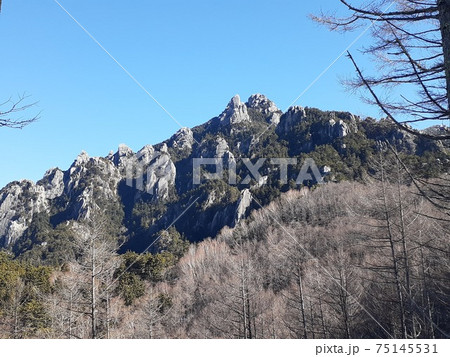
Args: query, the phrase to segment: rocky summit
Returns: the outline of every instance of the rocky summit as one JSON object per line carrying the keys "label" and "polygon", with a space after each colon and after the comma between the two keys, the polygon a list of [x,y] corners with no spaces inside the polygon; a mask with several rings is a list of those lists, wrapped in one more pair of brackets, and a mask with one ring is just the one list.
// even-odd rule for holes
{"label": "rocky summit", "polygon": [[[295,180],[305,158],[312,158],[326,181],[358,180],[364,178],[370,169],[371,157],[382,149],[381,141],[386,139],[400,152],[414,159],[418,169],[440,172],[448,164],[445,153],[446,143],[432,142],[414,137],[401,131],[389,120],[362,119],[348,112],[322,111],[318,109],[296,106],[284,113],[270,100],[261,94],[254,94],[244,104],[238,95],[234,96],[220,115],[197,127],[181,129],[165,142],[146,146],[136,152],[124,144],[105,157],[91,157],[83,150],[67,170],[52,168],[36,183],[26,180],[10,183],[0,191],[0,246],[19,254],[26,250],[40,249],[44,255],[58,248],[58,239],[64,239],[61,232],[73,222],[88,217],[93,207],[100,207],[111,220],[111,234],[124,240],[123,249],[142,251],[151,244],[161,230],[173,226],[189,240],[194,242],[217,234],[223,227],[235,225],[257,207],[252,198],[265,205],[288,189],[314,185],[315,181],[303,182],[300,186]],[[203,180],[198,184],[193,184],[193,162],[195,158],[222,158],[226,172],[221,180]],[[280,166],[268,165],[270,158],[294,158],[299,162],[288,169],[288,183],[280,182]],[[258,170],[259,177],[253,176],[243,158],[247,158],[253,163],[262,158],[266,159]],[[230,182],[228,167],[236,167],[236,178]],[[216,168],[202,166],[202,174],[214,173]],[[427,152],[433,152],[433,160],[428,159]],[[54,242],[47,242],[48,237],[53,237]]]}

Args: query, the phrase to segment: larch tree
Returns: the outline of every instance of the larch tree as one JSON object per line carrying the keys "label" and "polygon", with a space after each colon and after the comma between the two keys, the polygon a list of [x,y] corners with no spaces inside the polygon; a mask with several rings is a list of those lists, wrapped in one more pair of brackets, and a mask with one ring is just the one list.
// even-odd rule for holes
{"label": "larch tree", "polygon": [[[385,312],[380,318],[380,322],[388,329],[390,334],[395,337],[408,338],[430,337],[429,333],[436,325],[435,317],[426,303],[427,296],[434,295],[434,287],[427,285],[425,270],[429,260],[440,259],[442,252],[433,249],[442,244],[439,237],[444,233],[438,230],[442,225],[426,216],[435,214],[428,201],[421,197],[411,182],[409,175],[404,171],[395,156],[387,152],[379,154],[379,159],[371,163],[375,172],[372,177],[373,182],[361,202],[356,205],[361,224],[359,228],[360,244],[371,252],[360,266],[364,271],[369,284],[367,290],[368,294],[367,303],[369,310],[375,314],[381,310]],[[436,271],[435,281],[441,280],[443,270],[441,265]]]}
{"label": "larch tree", "polygon": [[[364,49],[363,53],[369,55],[376,60],[379,65],[375,75],[365,75],[349,52],[348,54],[357,71],[357,78],[348,82],[351,88],[364,88],[369,91],[368,100],[379,106],[383,113],[404,130],[413,134],[437,140],[450,138],[450,129],[443,124],[438,132],[426,132],[417,130],[407,124],[422,122],[442,123],[449,119],[450,87],[450,0],[396,0],[392,1],[378,0],[356,5],[353,0],[339,0],[348,12],[342,17],[324,14],[312,18],[317,21],[326,25],[332,30],[350,31],[363,26],[370,27],[374,41],[370,46]],[[387,88],[397,87],[399,94],[396,99],[391,95],[386,95]],[[413,88],[416,94],[410,94]],[[379,87],[383,93],[378,92]]]}
{"label": "larch tree", "polygon": [[77,263],[79,264],[80,278],[84,283],[82,289],[84,290],[86,298],[82,305],[84,310],[84,315],[89,316],[90,326],[90,330],[89,337],[94,339],[104,337],[108,338],[110,334],[110,309],[111,297],[115,284],[118,279],[114,278],[114,274],[119,265],[117,241],[108,235],[108,221],[103,215],[103,213],[96,207],[81,223],[77,223],[74,228],[76,235],[76,245]]}
{"label": "larch tree", "polygon": [[62,273],[56,278],[57,288],[48,303],[48,308],[52,316],[52,328],[55,332],[55,337],[64,336],[68,339],[77,338],[82,338],[78,322],[84,313],[82,306],[83,304],[83,283],[79,278],[80,270],[78,264],[66,264]]}
{"label": "larch tree", "polygon": [[[283,318],[283,322],[286,327],[295,338],[303,338],[307,339],[310,335],[310,323],[307,310],[308,297],[306,296],[305,275],[307,271],[307,262],[311,259],[306,253],[299,240],[305,241],[304,236],[297,233],[303,229],[301,228],[297,230],[287,226],[282,229],[289,233],[286,239],[276,231],[268,234],[268,242],[271,252],[266,254],[270,257],[269,264],[281,263],[282,264],[274,273],[280,281],[277,285],[280,285],[281,293],[283,297],[285,313]],[[274,285],[275,289],[278,286]]]}

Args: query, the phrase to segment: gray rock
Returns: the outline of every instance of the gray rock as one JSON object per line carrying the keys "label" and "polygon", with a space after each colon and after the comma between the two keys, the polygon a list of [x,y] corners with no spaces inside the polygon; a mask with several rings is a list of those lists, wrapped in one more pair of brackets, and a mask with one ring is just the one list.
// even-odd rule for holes
{"label": "gray rock", "polygon": [[128,158],[134,155],[133,151],[126,145],[124,144],[120,144],[118,148],[118,150],[114,155],[113,161],[116,166],[122,165],[126,162]]}
{"label": "gray rock", "polygon": [[153,194],[153,200],[158,201],[165,200],[169,198],[169,188],[175,184],[176,174],[176,168],[169,155],[165,153],[161,153],[146,169],[147,177],[147,182],[145,186],[148,192]]}
{"label": "gray rock", "polygon": [[13,183],[5,187],[0,193],[0,238],[2,238],[2,244],[7,247],[19,237],[23,234],[27,226],[26,218],[23,216],[24,210],[19,206],[20,196],[23,192],[21,183]]}
{"label": "gray rock", "polygon": [[281,116],[277,129],[278,130],[284,134],[286,134],[291,130],[293,126],[302,120],[306,118],[306,112],[304,108],[300,106],[294,106],[289,108],[287,112]]}
{"label": "gray rock", "polygon": [[89,155],[83,150],[77,157],[75,160],[73,164],[75,166],[79,166],[88,162],[89,160]]}
{"label": "gray rock", "polygon": [[136,153],[136,157],[138,161],[139,161],[141,165],[148,165],[154,157],[155,155],[155,150],[152,145],[146,145]]}
{"label": "gray rock", "polygon": [[236,224],[240,221],[246,217],[247,210],[250,206],[252,201],[252,197],[251,193],[249,189],[243,189],[245,190],[241,191],[241,195],[237,203],[236,216],[235,214],[234,224]]}
{"label": "gray rock", "polygon": [[175,133],[169,140],[169,146],[174,148],[185,149],[192,149],[192,146],[194,142],[194,139],[192,130],[186,127],[182,128]]}
{"label": "gray rock", "polygon": [[167,151],[167,146],[163,146],[160,151],[156,151],[151,145],[147,145],[136,154],[126,145],[120,145],[116,153],[105,158],[91,157],[85,152],[80,153],[66,173],[56,168],[47,171],[42,179],[36,184],[30,181],[14,182],[0,191],[0,244],[5,247],[11,246],[22,236],[30,224],[35,214],[45,212],[49,213],[54,199],[66,194],[66,213],[70,219],[78,220],[89,216],[92,209],[97,203],[106,202],[121,204],[118,189],[119,183],[126,180],[129,174],[135,172],[138,167],[141,171],[142,181],[146,177],[147,181],[143,183],[142,189],[148,188],[152,192],[154,201],[165,200],[169,198],[170,188],[175,184],[176,168]]}
{"label": "gray rock", "polygon": [[48,197],[52,197],[56,192],[62,190],[58,185],[58,178],[56,178],[54,187],[50,182],[50,191],[47,193],[43,185],[38,185],[31,181],[24,180],[10,184],[0,191],[0,242],[6,247],[15,243],[16,240],[20,238],[28,227],[34,215],[41,212],[48,211],[50,206]]}
{"label": "gray rock", "polygon": [[45,173],[43,178],[38,184],[42,187],[44,194],[47,199],[52,199],[61,196],[64,191],[64,172],[57,168],[54,168],[49,170]]}
{"label": "gray rock", "polygon": [[248,108],[256,110],[263,114],[266,118],[267,121],[271,124],[277,125],[280,121],[282,113],[280,109],[276,106],[274,102],[270,100],[265,96],[261,94],[255,94],[250,96],[246,104]]}
{"label": "gray rock", "polygon": [[323,174],[329,174],[331,172],[331,168],[330,167],[325,165],[325,166],[322,167],[321,170]]}
{"label": "gray rock", "polygon": [[345,122],[341,119],[337,121],[335,115],[328,121],[328,122],[324,129],[321,133],[322,137],[327,137],[327,139],[332,139],[340,137],[341,138],[346,136],[352,133],[356,133],[358,129],[357,130],[356,120],[354,123],[350,122],[350,125]]}
{"label": "gray rock", "polygon": [[215,153],[215,157],[220,158],[222,158],[223,157],[225,153],[229,151],[229,147],[225,139],[221,137],[218,137],[216,140],[217,143]]}
{"label": "gray rock", "polygon": [[226,108],[219,117],[219,122],[220,120],[221,125],[232,125],[244,122],[250,121],[250,118],[248,114],[246,105],[240,101],[239,95],[235,95],[231,100]]}

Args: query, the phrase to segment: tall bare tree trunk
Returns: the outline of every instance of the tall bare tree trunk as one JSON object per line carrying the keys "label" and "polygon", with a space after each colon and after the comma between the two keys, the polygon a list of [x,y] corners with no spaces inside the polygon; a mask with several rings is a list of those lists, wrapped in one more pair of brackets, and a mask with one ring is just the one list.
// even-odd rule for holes
{"label": "tall bare tree trunk", "polygon": [[311,324],[311,328],[312,338],[315,339],[315,329],[314,312],[313,305],[311,299],[310,301],[310,308]]}
{"label": "tall bare tree trunk", "polygon": [[19,333],[18,324],[18,307],[15,307],[14,310],[14,319],[13,334],[13,338],[16,339],[19,337],[18,331]]}
{"label": "tall bare tree trunk", "polygon": [[321,323],[322,330],[323,334],[323,338],[325,338],[326,339],[328,337],[325,325],[324,313],[323,310],[321,293],[319,292],[318,294],[319,308]]}
{"label": "tall bare tree trunk", "polygon": [[397,183],[398,205],[400,224],[400,228],[404,269],[405,280],[407,297],[407,305],[406,309],[408,317],[408,323],[410,326],[414,339],[416,336],[416,332],[415,319],[413,307],[411,283],[410,274],[410,270],[409,253],[407,244],[406,227],[404,210],[403,203],[403,197],[401,187],[401,169],[398,160],[396,160],[397,172]]}
{"label": "tall bare tree trunk", "polygon": [[68,325],[69,323],[68,330],[68,338],[71,339],[72,337],[72,324],[73,306],[73,292],[71,289],[70,293],[69,302],[69,318]]}
{"label": "tall bare tree trunk", "polygon": [[252,327],[250,307],[249,291],[247,285],[247,274],[244,260],[242,257],[241,264],[241,289],[242,311],[243,318],[244,336],[245,339],[253,339],[252,332]]}
{"label": "tall bare tree trunk", "polygon": [[446,83],[448,106],[449,111],[450,109],[450,0],[438,0],[438,9],[439,13],[440,29],[442,38],[442,42],[444,62],[445,70]]}
{"label": "tall bare tree trunk", "polygon": [[346,279],[345,274],[341,269],[339,272],[339,299],[341,311],[343,316],[345,333],[345,338],[350,339],[351,337],[350,326],[348,306],[348,295],[347,290],[343,288],[348,286]]}
{"label": "tall bare tree trunk", "polygon": [[300,301],[299,301],[301,313],[302,322],[303,326],[303,336],[306,340],[308,338],[307,333],[307,327],[306,320],[305,307],[303,290],[302,275],[302,271],[301,267],[297,266],[297,283],[299,291],[300,296]]}
{"label": "tall bare tree trunk", "polygon": [[106,304],[106,338],[109,339],[110,339],[110,295],[109,288],[107,288],[106,291],[106,298],[105,296]]}
{"label": "tall bare tree trunk", "polygon": [[434,326],[433,321],[433,316],[428,288],[428,282],[427,275],[425,267],[425,261],[423,251],[423,247],[420,247],[421,263],[421,267],[423,290],[423,305],[427,307],[423,309],[424,321],[429,320],[429,334],[428,338],[435,338]]}
{"label": "tall bare tree trunk", "polygon": [[91,249],[92,249],[91,272],[91,330],[92,338],[95,339],[97,338],[96,313],[96,298],[97,300],[96,293],[96,258],[95,243],[93,240]]}
{"label": "tall bare tree trunk", "polygon": [[384,169],[382,166],[381,173],[381,179],[382,189],[385,220],[387,229],[389,244],[393,266],[392,266],[396,288],[400,311],[399,312],[399,316],[401,327],[402,338],[404,339],[407,337],[406,326],[405,311],[404,300],[402,290],[398,265],[396,252],[395,251],[395,244],[392,224],[387,201],[387,197],[385,175]]}

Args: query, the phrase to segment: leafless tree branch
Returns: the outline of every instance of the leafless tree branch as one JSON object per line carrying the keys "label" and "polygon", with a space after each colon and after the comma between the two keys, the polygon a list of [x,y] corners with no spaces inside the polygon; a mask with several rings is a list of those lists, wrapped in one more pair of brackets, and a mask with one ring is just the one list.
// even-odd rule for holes
{"label": "leafless tree branch", "polygon": [[31,96],[24,94],[19,96],[18,96],[17,100],[13,100],[12,97],[0,104],[0,128],[3,127],[21,129],[26,126],[36,121],[40,118],[40,112],[32,117],[25,118],[19,114],[22,113],[37,105],[38,102],[27,103],[27,101]]}

